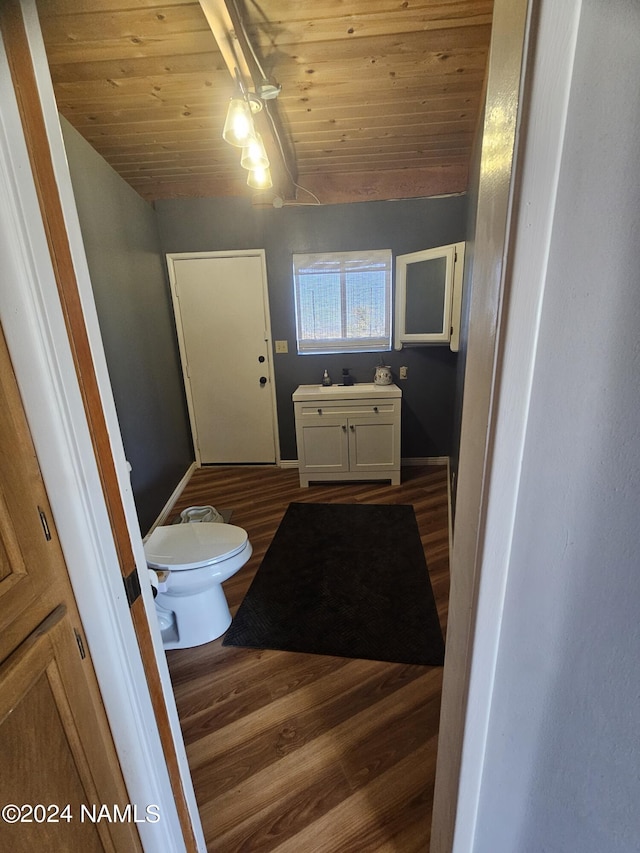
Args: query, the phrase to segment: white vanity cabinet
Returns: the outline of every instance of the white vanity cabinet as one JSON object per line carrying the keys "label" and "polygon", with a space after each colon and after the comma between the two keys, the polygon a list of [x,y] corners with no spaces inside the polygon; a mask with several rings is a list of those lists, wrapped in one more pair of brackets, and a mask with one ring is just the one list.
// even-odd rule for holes
{"label": "white vanity cabinet", "polygon": [[300,385],[293,395],[300,482],[301,487],[307,487],[310,481],[389,480],[395,485],[400,484],[400,432],[401,390],[395,385],[379,386],[369,383],[359,383],[351,386]]}

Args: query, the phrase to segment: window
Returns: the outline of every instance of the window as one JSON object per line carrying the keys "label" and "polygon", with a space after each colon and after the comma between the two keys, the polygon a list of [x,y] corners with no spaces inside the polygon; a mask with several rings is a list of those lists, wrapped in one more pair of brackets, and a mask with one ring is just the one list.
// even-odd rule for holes
{"label": "window", "polygon": [[298,354],[306,354],[354,351],[382,351],[391,349],[391,280],[392,258],[391,249],[362,252],[327,253],[307,255],[297,254],[293,256],[293,262]]}

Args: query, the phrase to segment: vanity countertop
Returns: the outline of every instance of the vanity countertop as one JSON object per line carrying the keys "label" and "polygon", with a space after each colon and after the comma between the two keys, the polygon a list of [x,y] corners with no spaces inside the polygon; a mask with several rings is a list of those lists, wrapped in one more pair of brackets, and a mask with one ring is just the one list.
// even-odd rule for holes
{"label": "vanity countertop", "polygon": [[329,386],[325,386],[317,384],[311,385],[300,385],[292,395],[292,400],[296,402],[321,399],[332,400],[396,397],[401,397],[401,390],[396,384],[384,385],[379,385],[372,383],[356,383],[350,386],[336,384]]}

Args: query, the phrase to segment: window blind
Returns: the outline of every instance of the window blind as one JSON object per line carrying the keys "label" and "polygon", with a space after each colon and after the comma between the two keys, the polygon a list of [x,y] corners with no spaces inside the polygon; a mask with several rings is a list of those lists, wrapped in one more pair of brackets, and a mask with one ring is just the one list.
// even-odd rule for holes
{"label": "window blind", "polygon": [[391,249],[372,251],[293,255],[293,263],[298,353],[303,354],[355,351],[378,351],[391,349],[391,279],[392,257]]}

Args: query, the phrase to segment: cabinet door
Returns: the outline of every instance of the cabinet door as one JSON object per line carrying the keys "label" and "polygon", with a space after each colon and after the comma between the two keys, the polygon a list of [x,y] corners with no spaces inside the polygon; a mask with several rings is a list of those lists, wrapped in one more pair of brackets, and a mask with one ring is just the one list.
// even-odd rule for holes
{"label": "cabinet door", "polygon": [[351,417],[348,422],[350,470],[353,472],[382,471],[399,468],[400,442],[400,433],[397,418],[375,419],[368,417],[357,418]]}
{"label": "cabinet door", "polygon": [[110,820],[92,821],[93,807],[106,806],[112,815],[114,805],[124,810],[125,802],[104,802],[92,771],[92,757],[88,754],[85,728],[91,731],[92,721],[84,716],[92,709],[78,700],[78,652],[73,631],[64,605],[60,605],[16,650],[0,668],[0,753],[2,757],[2,772],[0,776],[0,803],[13,805],[13,810],[2,826],[3,849],[15,851],[75,850],[88,853],[139,849],[130,825],[112,825]]}
{"label": "cabinet door", "polygon": [[[0,757],[0,805],[53,807],[30,814],[27,809],[18,814],[24,820],[0,822],[1,849],[17,853],[41,851],[141,851],[136,823],[102,820],[97,824],[81,820],[80,805],[126,808],[128,798],[69,580],[64,559],[3,335],[0,329]],[[69,803],[70,807],[61,820],[55,809]]]}
{"label": "cabinet door", "polygon": [[457,351],[458,347],[464,253],[465,244],[463,242],[398,256],[396,260],[396,312],[395,349],[401,349],[403,345],[419,345],[449,343],[452,350]]}
{"label": "cabinet door", "polygon": [[311,473],[322,474],[345,472],[349,471],[349,460],[347,430],[347,420],[343,418],[331,417],[323,415],[306,422],[300,428],[298,438],[301,449],[300,457],[304,460],[304,470]]}

